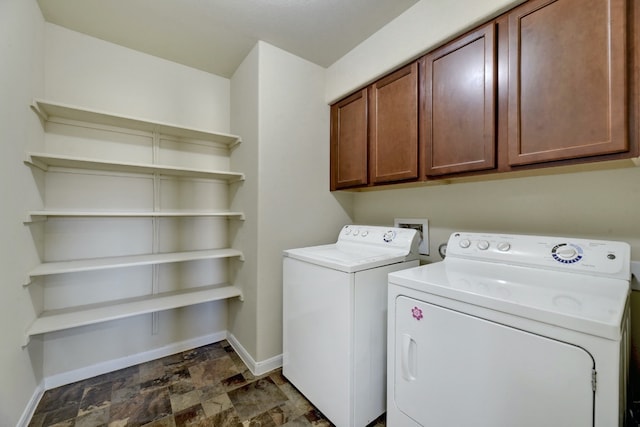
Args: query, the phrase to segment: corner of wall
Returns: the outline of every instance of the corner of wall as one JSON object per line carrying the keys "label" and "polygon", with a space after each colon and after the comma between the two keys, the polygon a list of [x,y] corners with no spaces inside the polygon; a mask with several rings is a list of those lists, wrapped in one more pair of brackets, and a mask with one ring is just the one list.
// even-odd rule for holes
{"label": "corner of wall", "polygon": [[36,315],[37,307],[33,306],[30,296],[31,291],[23,286],[27,271],[40,261],[31,229],[23,223],[27,210],[40,207],[41,199],[32,171],[23,162],[26,151],[40,149],[43,144],[43,131],[38,119],[28,107],[34,98],[42,95],[44,88],[44,20],[36,1],[4,0],[0,4],[0,55],[3,59],[0,87],[0,126],[3,142],[3,152],[0,158],[0,197],[9,203],[4,203],[0,232],[3,237],[0,246],[0,270],[3,274],[0,295],[0,338],[3,349],[0,353],[0,365],[6,368],[0,372],[0,422],[4,425],[27,424],[42,392],[42,347],[37,345],[24,349],[24,331]]}

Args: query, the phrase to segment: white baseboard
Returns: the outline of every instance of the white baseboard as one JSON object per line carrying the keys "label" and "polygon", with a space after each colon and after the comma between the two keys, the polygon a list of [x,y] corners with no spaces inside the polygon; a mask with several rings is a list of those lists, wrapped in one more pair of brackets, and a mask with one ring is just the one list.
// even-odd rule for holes
{"label": "white baseboard", "polygon": [[27,427],[32,418],[37,406],[41,399],[45,391],[44,380],[36,387],[32,396],[24,410],[19,420],[18,419],[17,427]]}
{"label": "white baseboard", "polygon": [[227,337],[227,332],[223,331],[212,334],[174,343],[169,345],[148,351],[100,363],[75,370],[49,376],[44,379],[44,390],[50,389],[114,371],[174,354],[194,348],[221,341]]}
{"label": "white baseboard", "polygon": [[233,334],[227,333],[227,340],[242,360],[252,373],[253,375],[258,376],[265,374],[282,366],[282,355],[278,355],[264,361],[256,362],[246,349],[243,347]]}

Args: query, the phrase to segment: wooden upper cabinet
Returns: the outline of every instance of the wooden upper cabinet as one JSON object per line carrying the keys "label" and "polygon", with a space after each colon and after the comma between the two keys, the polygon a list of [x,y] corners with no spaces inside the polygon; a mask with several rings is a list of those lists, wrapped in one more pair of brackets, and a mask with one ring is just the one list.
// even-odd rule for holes
{"label": "wooden upper cabinet", "polygon": [[331,190],[361,186],[368,183],[368,171],[367,167],[368,161],[367,149],[368,145],[368,104],[367,89],[363,89],[331,106],[330,162]]}
{"label": "wooden upper cabinet", "polygon": [[625,42],[627,29],[625,0],[531,0],[509,13],[508,159],[513,166],[628,151]]}
{"label": "wooden upper cabinet", "polygon": [[495,24],[491,23],[435,51],[420,59],[421,77],[421,142],[424,148],[422,152],[426,176],[433,176],[463,172],[491,169],[496,166],[496,77],[497,79]]}
{"label": "wooden upper cabinet", "polygon": [[381,79],[369,87],[369,130],[370,134],[369,147],[369,170],[370,182],[374,184],[415,179],[419,177],[418,162],[418,68],[415,62]]}

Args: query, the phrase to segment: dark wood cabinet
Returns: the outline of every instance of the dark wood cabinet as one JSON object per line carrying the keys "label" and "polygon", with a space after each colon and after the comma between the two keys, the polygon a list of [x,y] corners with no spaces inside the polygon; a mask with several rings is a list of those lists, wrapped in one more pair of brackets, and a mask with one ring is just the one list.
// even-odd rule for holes
{"label": "dark wood cabinet", "polygon": [[368,183],[368,157],[367,153],[368,145],[368,100],[367,89],[364,89],[331,106],[330,163],[330,185],[332,190],[361,186]]}
{"label": "dark wood cabinet", "polygon": [[640,156],[640,84],[640,0],[529,0],[489,22],[430,52],[418,60],[394,72],[332,106],[331,121],[331,190],[419,180],[423,181],[496,172],[503,172],[635,157]]}
{"label": "dark wood cabinet", "polygon": [[419,60],[421,72],[421,100],[420,104],[421,118],[421,140],[426,177],[456,173],[492,169],[496,167],[496,89],[497,81],[495,24],[491,23],[427,55]]}
{"label": "dark wood cabinet", "polygon": [[394,72],[356,93],[336,103],[331,106],[331,143],[330,154],[331,176],[331,190],[361,187],[361,186],[418,179],[419,175],[418,132],[418,65],[414,63]]}
{"label": "dark wood cabinet", "polygon": [[626,78],[626,0],[531,0],[508,13],[509,33],[508,136],[508,161],[510,165],[524,165],[622,152],[629,150]]}
{"label": "dark wood cabinet", "polygon": [[409,65],[396,71],[371,85],[369,89],[369,128],[370,132],[369,149],[369,177],[372,184],[418,179],[419,170],[418,141],[418,68],[416,62]]}

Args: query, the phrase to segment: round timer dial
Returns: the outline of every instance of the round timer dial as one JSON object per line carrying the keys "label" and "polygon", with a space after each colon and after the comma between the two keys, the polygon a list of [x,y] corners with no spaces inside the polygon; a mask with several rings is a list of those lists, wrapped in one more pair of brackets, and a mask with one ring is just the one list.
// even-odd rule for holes
{"label": "round timer dial", "polygon": [[383,234],[383,240],[388,243],[392,241],[396,236],[396,232],[393,230],[389,230]]}
{"label": "round timer dial", "polygon": [[552,257],[557,261],[564,264],[570,264],[575,263],[581,260],[583,256],[583,250],[580,246],[572,244],[562,243],[557,245],[552,248],[551,253]]}

